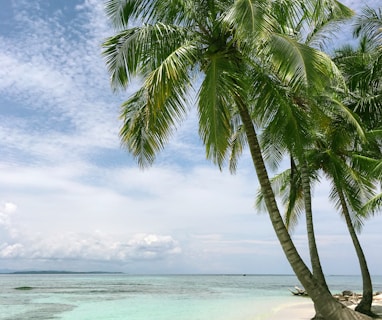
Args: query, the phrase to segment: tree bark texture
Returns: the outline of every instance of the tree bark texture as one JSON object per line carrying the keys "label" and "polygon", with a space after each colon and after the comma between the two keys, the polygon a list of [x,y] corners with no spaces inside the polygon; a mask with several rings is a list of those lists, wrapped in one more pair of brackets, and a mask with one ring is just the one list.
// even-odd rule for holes
{"label": "tree bark texture", "polygon": [[339,195],[340,201],[347,227],[351,237],[358,259],[361,271],[362,278],[363,284],[363,293],[362,298],[357,307],[356,306],[356,311],[373,316],[371,309],[372,302],[373,298],[373,289],[372,285],[371,278],[364,253],[358,238],[352,222],[346,201],[343,193],[340,188],[336,188]]}
{"label": "tree bark texture", "polygon": [[301,169],[301,175],[303,192],[304,200],[305,213],[306,217],[306,225],[308,238],[310,258],[311,260],[313,275],[320,283],[324,287],[329,291],[322,268],[318,252],[315,235],[314,228],[313,219],[312,200],[310,183],[309,174],[305,158],[300,165]]}
{"label": "tree bark texture", "polygon": [[365,315],[352,310],[339,303],[330,293],[327,289],[320,284],[310,271],[300,256],[292,240],[280,214],[263,159],[257,135],[250,115],[246,106],[238,105],[241,118],[245,128],[247,139],[255,169],[271,222],[286,257],[300,282],[304,287],[310,297],[313,301],[318,312],[327,320],[369,320],[373,318]]}

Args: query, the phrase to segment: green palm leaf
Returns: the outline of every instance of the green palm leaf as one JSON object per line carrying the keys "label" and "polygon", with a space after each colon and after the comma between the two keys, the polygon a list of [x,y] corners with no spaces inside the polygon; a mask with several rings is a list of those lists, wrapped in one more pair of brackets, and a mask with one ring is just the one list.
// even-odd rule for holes
{"label": "green palm leaf", "polygon": [[235,104],[232,93],[239,80],[235,66],[223,55],[215,54],[209,58],[209,62],[204,68],[205,77],[200,87],[198,104],[199,114],[199,134],[206,147],[206,152],[207,158],[211,159],[221,167],[226,159],[228,150],[230,146],[230,139],[232,135],[231,120],[232,116],[229,110],[226,106]]}
{"label": "green palm leaf", "polygon": [[244,149],[247,144],[247,142],[245,134],[245,129],[240,120],[240,117],[237,115],[233,115],[231,123],[234,125],[232,127],[233,133],[230,140],[230,146],[229,165],[229,169],[231,173],[235,173],[236,172],[238,160]]}
{"label": "green palm leaf", "polygon": [[363,210],[364,215],[367,216],[373,215],[381,212],[382,204],[382,193],[379,193],[367,202],[364,207]]}
{"label": "green palm leaf", "polygon": [[270,2],[266,0],[255,1],[253,0],[236,0],[233,4],[229,11],[225,14],[223,19],[229,26],[233,25],[236,31],[235,36],[238,41],[246,39],[252,42],[257,39],[258,41],[260,34],[263,39],[268,37],[269,33],[273,30],[274,21],[269,14],[270,10]]}
{"label": "green palm leaf", "polygon": [[183,28],[165,25],[161,23],[153,25],[146,25],[129,29],[107,39],[102,46],[105,48],[103,54],[106,58],[106,62],[111,78],[111,83],[114,88],[126,87],[130,82],[132,77],[138,74],[143,75],[158,67],[166,57],[185,43],[187,34],[187,31]]}
{"label": "green palm leaf", "polygon": [[277,73],[280,77],[284,81],[296,91],[304,89],[313,89],[313,91],[320,92],[333,80],[342,82],[342,77],[338,69],[329,57],[322,52],[300,43],[293,39],[287,36],[279,34],[273,34],[269,46],[269,53]]}
{"label": "green palm leaf", "polygon": [[382,11],[381,7],[376,10],[369,7],[363,8],[362,14],[358,18],[356,22],[356,27],[353,33],[357,36],[364,35],[369,39],[370,39],[372,44],[378,48],[378,46],[381,50],[382,42]]}
{"label": "green palm leaf", "polygon": [[198,11],[195,5],[195,2],[190,0],[163,0],[159,1],[145,0],[108,0],[105,9],[107,15],[115,28],[118,29],[128,28],[138,20],[144,23],[149,23],[147,24],[155,23],[159,21],[166,24],[181,23],[185,26],[187,21],[192,21],[192,17],[196,17]]}
{"label": "green palm leaf", "polygon": [[336,114],[341,116],[342,120],[351,125],[355,128],[358,134],[362,141],[366,141],[366,135],[363,127],[359,117],[358,116],[358,115],[351,110],[341,101],[332,96],[325,96],[327,97],[323,97],[327,102],[329,104],[333,107],[333,110]]}
{"label": "green palm leaf", "polygon": [[123,125],[120,133],[122,142],[137,159],[140,166],[144,167],[152,164],[158,151],[162,150],[176,124],[182,120],[186,112],[188,88],[190,88],[189,67],[193,64],[198,52],[197,48],[193,44],[187,43],[170,54],[155,70],[148,74],[142,88],[127,101],[122,106],[122,113]]}

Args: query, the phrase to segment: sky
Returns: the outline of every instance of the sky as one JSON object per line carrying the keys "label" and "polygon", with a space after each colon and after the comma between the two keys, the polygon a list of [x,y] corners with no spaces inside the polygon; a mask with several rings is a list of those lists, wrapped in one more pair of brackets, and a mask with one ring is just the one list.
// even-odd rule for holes
{"label": "sky", "polygon": [[[253,207],[258,185],[248,153],[243,154],[236,174],[232,176],[226,168],[221,171],[207,160],[198,136],[195,114],[191,112],[152,167],[140,170],[135,161],[121,145],[118,133],[121,126],[118,107],[137,87],[133,84],[124,92],[116,94],[111,90],[101,46],[105,38],[114,34],[104,14],[104,2],[97,0],[0,0],[0,271],[25,270],[115,271],[129,273],[230,273],[291,274],[291,269],[281,250],[266,213],[260,213]],[[359,274],[358,262],[344,223],[328,199],[329,184],[323,180],[314,190],[315,228],[324,271],[328,274]],[[381,274],[382,214],[366,222],[360,237],[372,274]],[[307,258],[306,236],[302,222],[292,236],[303,257]],[[379,1],[347,1],[342,2],[359,12],[364,3],[376,8]],[[337,44],[351,38],[350,27],[342,29],[335,40]]]}

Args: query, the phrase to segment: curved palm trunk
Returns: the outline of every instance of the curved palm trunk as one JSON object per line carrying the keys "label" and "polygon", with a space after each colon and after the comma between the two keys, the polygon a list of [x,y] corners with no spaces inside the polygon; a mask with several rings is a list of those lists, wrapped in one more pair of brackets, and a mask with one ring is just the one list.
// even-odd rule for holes
{"label": "curved palm trunk", "polygon": [[[302,186],[304,201],[305,212],[306,220],[306,225],[309,247],[309,251],[311,262],[312,267],[313,275],[322,286],[322,287],[327,289],[328,293],[330,291],[327,285],[326,280],[322,268],[318,252],[315,235],[313,221],[312,199],[311,192],[310,182],[307,164],[305,158],[300,166],[301,166],[301,174]],[[315,307],[316,314],[314,318],[315,320],[324,319],[317,307]]]}
{"label": "curved palm trunk", "polygon": [[312,267],[313,275],[320,283],[324,287],[329,291],[322,268],[319,256],[316,242],[314,229],[313,222],[312,199],[311,194],[310,181],[309,177],[308,168],[305,159],[301,164],[301,174],[304,202],[306,218],[306,224],[309,246],[309,250]]}
{"label": "curved palm trunk", "polygon": [[279,212],[275,198],[264,163],[258,139],[249,112],[245,106],[239,104],[239,110],[242,121],[244,125],[253,162],[255,169],[261,188],[271,222],[285,255],[289,262],[297,277],[314,303],[317,311],[327,320],[369,320],[372,318],[349,309],[335,300],[328,290],[319,283],[306,266],[299,254],[291,239],[288,231]]}
{"label": "curved palm trunk", "polygon": [[348,230],[350,234],[358,258],[362,276],[363,286],[363,295],[361,300],[357,306],[355,310],[362,313],[373,316],[374,315],[371,310],[371,308],[373,297],[373,290],[372,283],[366,260],[366,259],[359,241],[353,225],[343,192],[339,187],[337,190],[342,208]]}

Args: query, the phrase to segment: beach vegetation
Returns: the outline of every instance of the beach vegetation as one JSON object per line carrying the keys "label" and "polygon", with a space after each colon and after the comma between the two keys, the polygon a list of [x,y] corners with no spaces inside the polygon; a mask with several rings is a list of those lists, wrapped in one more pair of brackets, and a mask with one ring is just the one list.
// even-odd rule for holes
{"label": "beach vegetation", "polygon": [[[332,184],[330,197],[344,218],[358,257],[363,281],[363,295],[355,310],[372,316],[371,308],[373,297],[372,283],[365,256],[356,233],[361,229],[363,220],[376,210],[381,195],[376,193],[381,176],[379,171],[382,155],[380,128],[381,118],[381,66],[380,62],[381,54],[381,39],[376,38],[374,30],[369,24],[368,19],[373,21],[372,27],[380,26],[380,16],[368,7],[358,19],[355,31],[356,36],[361,36],[358,48],[348,45],[336,51],[334,59],[343,73],[346,84],[346,90],[337,87],[337,99],[336,104],[340,104],[352,113],[354,120],[352,125],[335,116],[321,118],[322,126],[318,120],[312,132],[314,143],[306,151],[308,166],[304,167],[298,164],[291,155],[291,168],[272,178],[273,187],[277,195],[282,198],[285,209],[285,222],[288,228],[293,228],[302,213],[308,212],[306,204],[306,192],[303,187],[303,176],[304,170],[309,169],[308,175],[312,181],[319,182],[321,171]],[[267,133],[263,139],[266,149],[273,147],[277,140],[271,139]],[[258,207],[262,206],[263,197],[260,191],[257,200]],[[355,130],[355,122],[360,130]]]}
{"label": "beach vegetation", "polygon": [[[343,98],[344,102],[358,115],[367,131],[367,141],[353,141],[353,158],[356,165],[366,178],[367,182],[376,189],[381,180],[380,168],[382,167],[382,137],[381,133],[382,113],[382,40],[381,34],[382,26],[382,20],[381,9],[377,10],[366,7],[357,18],[353,35],[358,38],[358,47],[347,45],[336,51],[334,60],[344,74],[349,90]],[[373,290],[367,263],[355,233],[349,229],[359,260],[363,282],[363,296],[355,310],[371,315],[371,306],[373,298]],[[374,193],[372,197],[364,198],[363,208],[357,208],[355,217],[362,220],[369,217],[380,209],[379,199],[382,194]],[[344,215],[348,225],[351,226],[346,214]],[[355,199],[353,195],[349,200]]]}
{"label": "beach vegetation", "polygon": [[[305,43],[314,34],[300,30],[309,30],[312,21],[320,21],[323,26],[328,19],[320,19],[323,15],[340,14],[346,15],[349,10],[337,1],[262,1],[240,0],[235,1],[203,0],[108,0],[106,4],[106,11],[116,30],[116,35],[109,37],[103,44],[104,54],[114,90],[125,90],[135,77],[140,77],[142,86],[121,105],[121,116],[122,126],[120,135],[123,146],[137,159],[138,165],[144,168],[153,164],[157,155],[165,146],[174,131],[194,106],[197,110],[199,123],[199,134],[205,146],[206,156],[221,169],[228,163],[231,171],[235,171],[237,162],[244,148],[248,146],[261,189],[265,205],[277,237],[289,263],[315,305],[318,315],[330,320],[367,319],[369,318],[345,307],[333,298],[326,285],[319,263],[313,259],[313,274],[299,254],[291,238],[280,212],[264,160],[267,151],[260,144],[258,132],[269,128],[279,129],[284,144],[306,171],[305,182],[306,188],[310,183],[308,166],[305,150],[312,142],[307,130],[316,110],[315,99],[326,95],[327,88],[342,83],[341,76],[331,59],[319,49]],[[196,104],[189,104],[191,92],[196,95]],[[306,35],[305,40],[300,39],[296,34]]]}

